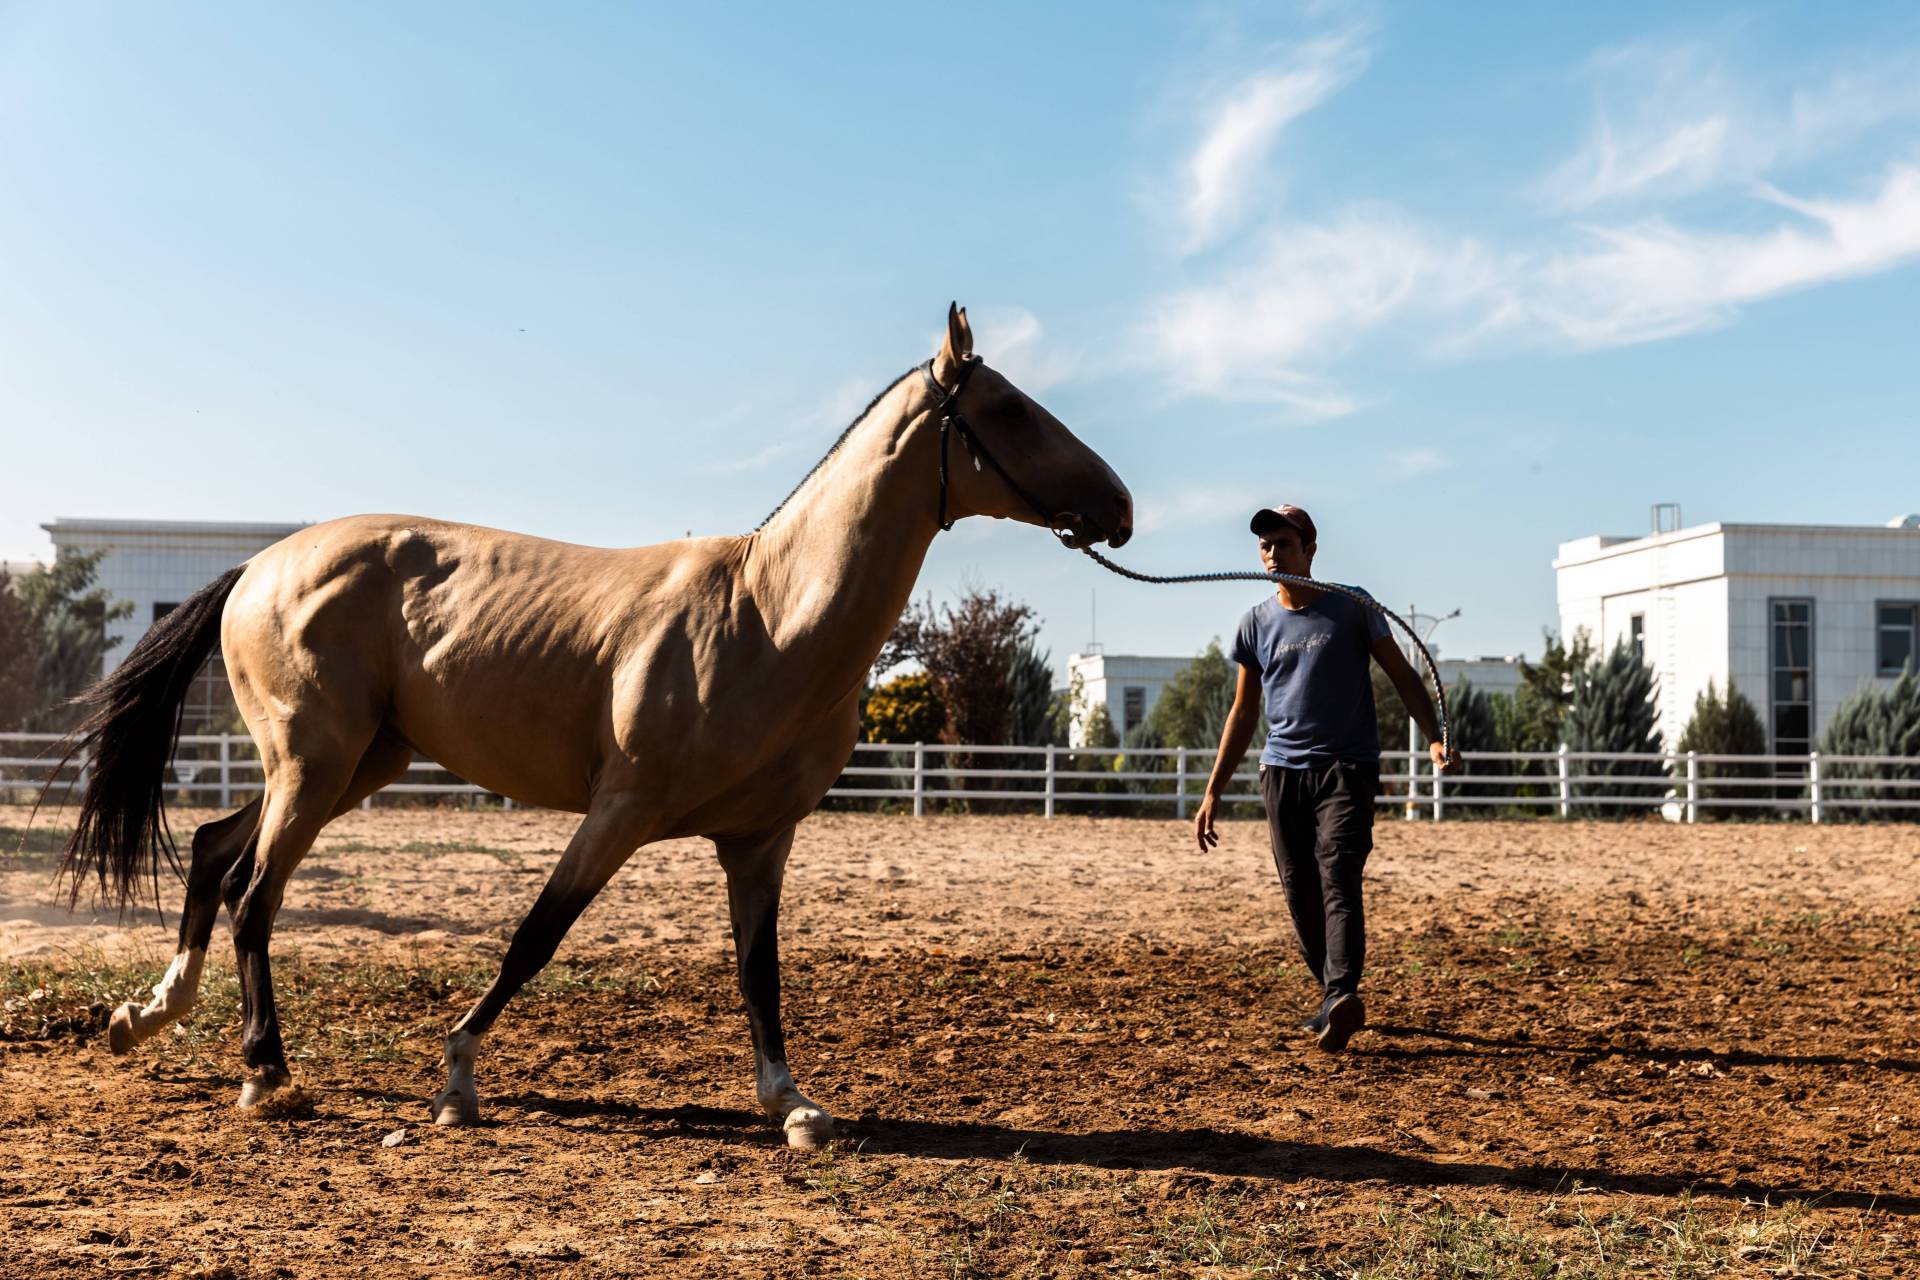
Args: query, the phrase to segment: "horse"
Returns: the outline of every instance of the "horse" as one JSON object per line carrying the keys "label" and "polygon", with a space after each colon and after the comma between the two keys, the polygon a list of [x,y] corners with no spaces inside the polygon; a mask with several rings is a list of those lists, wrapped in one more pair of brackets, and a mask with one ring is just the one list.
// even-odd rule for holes
{"label": "horse", "polygon": [[[180,870],[163,814],[165,767],[189,682],[218,643],[235,700],[263,761],[263,794],[193,833],[176,954],[147,1004],[125,1003],[109,1019],[109,1048],[123,1055],[192,1009],[220,902],[228,906],[243,1007],[241,1109],[256,1109],[291,1085],[270,977],[269,937],[289,879],[326,823],[401,776],[417,753],[514,802],[585,815],[512,939],[492,983],[444,1039],[446,1086],[429,1104],[436,1125],[475,1124],[481,1114],[474,1073],[481,1044],[508,1002],[551,958],[576,918],[638,847],[666,838],[705,836],[726,878],[737,973],[754,1052],[757,1102],[794,1147],[815,1148],[831,1140],[834,1118],[799,1090],[788,1065],[779,1007],[778,904],[795,826],[814,809],[852,755],[864,680],[908,600],[933,537],[962,517],[993,516],[1048,527],[1069,546],[1124,545],[1133,530],[1132,497],[1113,470],[1050,413],[975,355],[965,311],[952,304],[939,352],[884,389],[754,532],[610,550],[404,515],[363,515],[309,526],[255,555],[155,623],[122,664],[80,697],[88,714],[71,741],[93,765],[62,862],[75,900],[89,877],[124,910],[165,855]],[[974,464],[950,467],[954,434]]]}

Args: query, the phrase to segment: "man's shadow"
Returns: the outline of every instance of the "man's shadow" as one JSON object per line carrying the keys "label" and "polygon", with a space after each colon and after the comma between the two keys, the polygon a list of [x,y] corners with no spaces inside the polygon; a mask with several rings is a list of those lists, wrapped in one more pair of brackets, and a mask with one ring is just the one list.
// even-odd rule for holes
{"label": "man's shadow", "polygon": [[1562,1043],[1549,1039],[1491,1037],[1449,1030],[1391,1025],[1369,1025],[1368,1033],[1387,1039],[1429,1039],[1443,1042],[1442,1046],[1406,1047],[1392,1044],[1368,1046],[1369,1057],[1415,1059],[1496,1055],[1505,1048],[1535,1054],[1591,1059],[1613,1056],[1673,1064],[1707,1062],[1722,1066],[1837,1067],[1910,1073],[1920,1072],[1920,1060],[1891,1057],[1863,1057],[1834,1054],[1791,1055],[1741,1050],[1716,1051],[1700,1046],[1663,1046],[1624,1044],[1613,1042]]}

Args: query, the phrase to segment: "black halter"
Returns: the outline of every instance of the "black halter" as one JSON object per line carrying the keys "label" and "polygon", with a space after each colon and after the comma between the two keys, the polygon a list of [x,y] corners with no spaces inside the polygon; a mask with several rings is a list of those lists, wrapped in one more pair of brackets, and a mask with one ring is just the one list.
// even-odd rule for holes
{"label": "black halter", "polygon": [[961,360],[955,385],[950,389],[943,386],[933,374],[934,359],[930,358],[919,367],[923,377],[936,402],[931,411],[939,416],[941,435],[939,474],[939,526],[944,531],[950,531],[956,522],[948,518],[948,442],[950,434],[956,430],[978,471],[983,458],[1016,495],[1021,498],[1049,529],[1065,543],[1073,531],[1062,532],[1058,518],[1048,511],[1024,488],[1012,478],[956,409],[956,400],[981,362],[978,356],[968,355]]}

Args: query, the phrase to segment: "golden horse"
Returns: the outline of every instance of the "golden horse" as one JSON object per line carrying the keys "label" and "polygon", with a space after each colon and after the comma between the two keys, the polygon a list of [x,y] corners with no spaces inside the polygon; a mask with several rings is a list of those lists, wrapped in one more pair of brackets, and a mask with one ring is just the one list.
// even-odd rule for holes
{"label": "golden horse", "polygon": [[[1133,528],[1130,493],[1106,463],[1041,406],[975,357],[964,311],[951,306],[942,350],[882,392],[775,512],[754,533],[609,550],[409,516],[365,515],[304,528],[234,569],[153,626],[123,664],[82,697],[92,712],[75,739],[94,766],[64,863],[76,893],[89,876],[125,905],[168,847],[161,810],[164,770],[188,682],[217,642],[265,773],[262,797],[194,833],[177,955],[147,1004],[126,1003],[110,1019],[110,1047],[123,1054],[192,1007],[219,902],[229,905],[243,1002],[244,1109],[290,1085],[269,972],[269,936],[289,878],[327,822],[401,775],[418,751],[462,777],[518,802],[586,815],[508,948],[495,981],[445,1038],[446,1086],[430,1104],[437,1124],[470,1124],[480,1113],[473,1068],[481,1042],[511,997],[547,963],[579,914],[640,845],[694,834],[712,839],[727,880],[738,973],[755,1053],[758,1102],[798,1147],[829,1139],[833,1119],[798,1090],[787,1064],[780,1017],[776,914],[793,832],[843,770],[859,732],[857,701],[869,668],[908,600],[932,538],[955,519],[981,514],[1047,525],[1072,546],[1125,543]],[[975,465],[948,466],[956,433]]]}

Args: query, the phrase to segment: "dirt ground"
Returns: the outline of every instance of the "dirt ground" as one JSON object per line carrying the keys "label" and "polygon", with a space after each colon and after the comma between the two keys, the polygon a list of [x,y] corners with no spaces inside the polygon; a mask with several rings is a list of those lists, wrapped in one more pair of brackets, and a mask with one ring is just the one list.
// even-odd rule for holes
{"label": "dirt ground", "polygon": [[1290,1030],[1313,1005],[1259,823],[1235,822],[1203,857],[1183,824],[1125,819],[820,815],[802,826],[788,876],[782,934],[789,1050],[800,1086],[843,1122],[831,1151],[791,1152],[753,1109],[750,1050],[730,967],[723,885],[706,844],[685,840],[643,849],[583,918],[553,967],[507,1011],[479,1061],[484,1124],[460,1131],[426,1125],[444,1030],[478,993],[573,826],[566,814],[385,810],[352,813],[327,831],[291,886],[276,936],[275,977],[303,1106],[271,1120],[239,1114],[237,986],[219,948],[193,1018],[120,1060],[105,1051],[104,1013],[152,984],[172,950],[171,928],[62,909],[49,883],[60,824],[0,807],[0,1276],[139,1274],[198,1276],[1275,1275],[1343,1276],[1920,1275],[1920,827],[1381,821],[1370,871],[1369,1029],[1334,1058]]}

